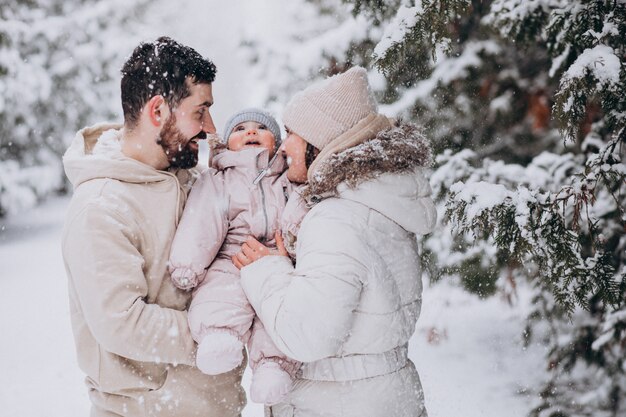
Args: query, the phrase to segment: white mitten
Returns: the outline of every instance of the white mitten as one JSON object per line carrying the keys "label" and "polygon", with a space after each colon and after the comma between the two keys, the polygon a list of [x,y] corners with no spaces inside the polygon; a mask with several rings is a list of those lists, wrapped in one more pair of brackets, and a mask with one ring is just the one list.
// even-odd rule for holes
{"label": "white mitten", "polygon": [[184,290],[190,290],[194,288],[198,285],[199,281],[198,276],[189,268],[176,268],[171,271],[171,279],[174,285],[178,288]]}
{"label": "white mitten", "polygon": [[211,332],[206,335],[199,344],[196,359],[196,365],[202,372],[208,375],[218,375],[229,371],[235,368],[242,363],[243,357],[243,343],[235,336],[225,332]]}
{"label": "white mitten", "polygon": [[282,369],[278,363],[271,361],[267,361],[260,364],[253,373],[250,391],[250,397],[253,402],[258,403],[262,403],[266,405],[273,405],[282,402],[292,389],[293,381],[292,377],[287,372]]}

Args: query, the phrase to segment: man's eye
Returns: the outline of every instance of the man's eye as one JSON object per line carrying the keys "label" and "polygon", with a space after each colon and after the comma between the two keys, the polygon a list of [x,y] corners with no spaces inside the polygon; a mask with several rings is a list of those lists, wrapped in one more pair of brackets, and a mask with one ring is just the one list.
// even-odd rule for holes
{"label": "man's eye", "polygon": [[243,131],[244,129],[244,127],[242,126],[238,126],[233,130],[238,131]]}
{"label": "man's eye", "polygon": [[261,124],[258,128],[263,130],[267,130],[267,127],[265,125]]}

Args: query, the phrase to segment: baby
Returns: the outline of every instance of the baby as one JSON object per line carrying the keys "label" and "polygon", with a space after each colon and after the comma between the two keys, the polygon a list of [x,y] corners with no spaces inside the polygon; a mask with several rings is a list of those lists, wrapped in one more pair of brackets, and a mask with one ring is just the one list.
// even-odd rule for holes
{"label": "baby", "polygon": [[245,296],[239,282],[240,276],[231,259],[250,234],[269,247],[275,247],[275,232],[281,229],[281,217],[292,187],[286,176],[286,162],[278,149],[281,140],[280,129],[274,117],[259,109],[247,109],[233,115],[226,125],[223,138],[228,140],[226,146],[220,144],[211,149],[210,168],[203,172],[192,188],[173,242],[169,262],[170,276],[177,287],[186,290],[195,289],[188,315],[191,332],[198,345],[196,362],[199,369],[210,376],[230,371],[240,365],[243,359],[243,347],[247,342],[253,373],[250,394],[252,401],[269,405],[278,403],[289,393],[295,373],[301,364],[286,357],[272,342]]}

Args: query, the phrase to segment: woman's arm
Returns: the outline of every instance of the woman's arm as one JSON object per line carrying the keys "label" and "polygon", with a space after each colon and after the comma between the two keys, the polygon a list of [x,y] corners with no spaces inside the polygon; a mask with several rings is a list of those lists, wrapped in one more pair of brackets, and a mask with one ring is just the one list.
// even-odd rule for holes
{"label": "woman's arm", "polygon": [[360,239],[355,227],[342,219],[325,215],[323,211],[311,212],[304,221],[298,237],[298,266],[293,266],[289,258],[284,256],[265,256],[241,270],[242,287],[275,344],[288,356],[300,361],[309,362],[339,354],[352,326],[353,314],[359,303],[363,283],[367,278],[367,247]]}

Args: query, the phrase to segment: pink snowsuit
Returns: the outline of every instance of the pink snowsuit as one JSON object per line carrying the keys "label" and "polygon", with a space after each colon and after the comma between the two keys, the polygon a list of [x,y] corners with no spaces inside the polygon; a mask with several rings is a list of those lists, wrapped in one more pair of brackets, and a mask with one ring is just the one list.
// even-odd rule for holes
{"label": "pink snowsuit", "polygon": [[[172,244],[169,265],[172,280],[180,288],[186,289],[195,288],[188,316],[192,336],[199,344],[208,333],[225,332],[237,337],[243,344],[248,343],[250,364],[253,370],[266,361],[275,361],[286,372],[293,377],[301,364],[287,358],[272,342],[248,301],[241,287],[239,271],[230,258],[238,252],[248,236],[252,235],[268,247],[275,247],[274,232],[281,229],[281,216],[293,187],[286,177],[286,164],[283,156],[279,155],[268,169],[269,152],[261,148],[244,149],[236,152],[222,148],[213,150],[209,168],[203,172],[192,188]],[[267,167],[265,175],[255,182]]]}

